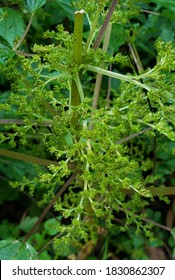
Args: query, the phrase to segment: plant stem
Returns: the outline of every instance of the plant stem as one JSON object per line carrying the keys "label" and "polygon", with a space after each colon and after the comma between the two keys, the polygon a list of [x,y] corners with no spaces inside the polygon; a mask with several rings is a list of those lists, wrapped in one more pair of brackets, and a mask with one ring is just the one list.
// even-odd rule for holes
{"label": "plant stem", "polygon": [[92,106],[95,110],[96,109],[98,104],[99,94],[100,92],[102,79],[103,75],[99,73],[97,73],[95,85],[93,97]]}
{"label": "plant stem", "polygon": [[117,141],[115,144],[121,144],[130,140],[142,134],[143,134],[148,131],[152,130],[153,129],[149,127],[147,128],[146,128],[141,131],[137,133],[131,134],[131,135],[126,137],[122,139]]}
{"label": "plant stem", "polygon": [[133,58],[138,70],[139,74],[143,72],[144,70],[139,56],[136,48],[134,43],[129,43],[128,46],[129,44],[129,48],[131,52]]}
{"label": "plant stem", "polygon": [[73,51],[74,62],[79,65],[82,63],[82,45],[83,27],[83,20],[84,10],[79,10],[81,11],[76,11],[75,13],[74,30],[74,53]]}
{"label": "plant stem", "polygon": [[80,98],[79,93],[76,82],[75,80],[72,80],[71,89],[71,103],[69,103],[73,106],[78,106],[80,103]]}
{"label": "plant stem", "polygon": [[[106,101],[106,108],[109,108],[110,106],[110,99],[111,85],[111,77],[108,77],[108,87]],[[109,67],[109,71],[112,71],[112,64],[110,63]]]}
{"label": "plant stem", "polygon": [[16,54],[19,55],[27,57],[32,57],[36,54],[22,52],[20,51],[16,51]]}
{"label": "plant stem", "polygon": [[[95,87],[94,92],[92,106],[95,110],[96,109],[98,104],[99,94],[101,86],[102,78],[103,75],[99,73],[97,75]],[[107,27],[105,35],[103,48],[102,48],[104,52],[107,52],[108,47],[111,33],[112,28],[112,24],[109,24]]]}
{"label": "plant stem", "polygon": [[13,49],[15,52],[17,50],[22,43],[26,36],[29,30],[33,20],[34,14],[35,13],[32,13],[30,18],[29,21],[28,26],[27,24],[26,30],[25,30],[23,35],[17,44]]}
{"label": "plant stem", "polygon": [[52,107],[48,101],[43,99],[42,102],[45,107],[46,108],[51,112],[53,116],[57,116],[58,114],[56,110]]}
{"label": "plant stem", "polygon": [[109,9],[107,15],[101,28],[97,37],[96,41],[94,43],[93,48],[96,49],[98,48],[101,42],[105,31],[110,21],[112,15],[118,2],[118,0],[113,0]]}
{"label": "plant stem", "polygon": [[[0,119],[0,124],[7,125],[13,124],[22,125],[26,125],[26,122],[24,120],[18,119]],[[42,126],[48,126],[52,125],[52,119],[51,121],[41,122],[37,123],[37,120],[31,120],[32,123],[33,121],[33,125]]]}
{"label": "plant stem", "polygon": [[[75,65],[74,68],[76,69],[77,66],[77,68],[81,65],[82,61],[82,46],[83,26],[83,20],[84,10],[80,10],[80,11],[75,12],[74,31],[74,43],[73,56],[73,60]],[[71,84],[71,88],[70,105],[73,106],[78,106],[83,99],[83,93],[81,85],[80,87],[81,81],[80,83],[79,75],[81,74],[80,71],[77,70],[77,72],[73,74],[75,76],[72,80]],[[76,126],[78,122],[78,118],[80,117],[74,115],[72,118],[71,123]]]}
{"label": "plant stem", "polygon": [[[141,220],[145,221],[147,223],[152,224],[163,229],[168,231],[170,232],[173,230],[171,228],[160,224],[161,223],[158,223],[148,218],[141,217]],[[125,210],[121,207],[119,205],[118,209],[123,212],[125,213]],[[139,217],[139,215],[135,214],[134,215],[135,217]],[[118,222],[118,221],[115,217],[114,220]],[[130,210],[129,208],[128,210]]]}
{"label": "plant stem", "polygon": [[162,14],[155,12],[149,10],[141,9],[139,10],[142,12],[147,13],[159,16]]}
{"label": "plant stem", "polygon": [[50,240],[38,251],[38,255],[40,255],[47,247],[53,243],[55,239],[61,238],[64,234],[64,232],[62,233],[63,232],[59,233]]}
{"label": "plant stem", "polygon": [[52,200],[44,210],[32,228],[26,236],[23,241],[23,243],[26,242],[35,231],[39,225],[43,220],[44,218],[52,207],[56,201],[64,192],[67,188],[74,180],[78,173],[78,171],[77,171],[71,175],[71,176],[66,182],[63,186],[54,197]]}
{"label": "plant stem", "polygon": [[[75,12],[74,32],[74,43],[73,58],[75,65],[75,67],[81,65],[82,61],[82,45],[83,27],[83,20],[84,10],[80,10],[80,11]],[[79,92],[75,79],[72,80],[71,91],[71,100],[70,104],[74,106],[76,106],[80,104],[80,97]]]}
{"label": "plant stem", "polygon": [[147,90],[147,91],[151,90],[151,88],[145,85],[140,82],[136,81],[135,78],[139,78],[138,77],[123,75],[124,74],[115,73],[111,71],[106,70],[102,68],[97,67],[89,65],[87,65],[86,68],[86,70],[89,70],[95,72],[111,77],[122,80],[132,83]]}
{"label": "plant stem", "polygon": [[[0,155],[3,156],[19,160],[32,163],[35,164],[41,165],[48,166],[52,164],[52,165],[59,166],[60,164],[59,162],[45,159],[32,156],[21,153],[16,152],[5,149],[0,149]],[[74,164],[68,163],[68,164],[70,168],[74,166],[75,168]]]}
{"label": "plant stem", "polygon": [[76,85],[79,93],[80,101],[83,102],[84,100],[84,94],[82,86],[79,75],[78,74],[77,72],[75,79]]}
{"label": "plant stem", "polygon": [[[152,195],[155,196],[169,196],[173,195],[174,197],[175,193],[175,187],[156,187],[152,186],[145,189],[148,190],[149,190]],[[133,189],[121,189],[121,192],[123,192],[128,195],[130,195],[134,193],[136,191]]]}
{"label": "plant stem", "polygon": [[159,196],[160,195],[164,196],[169,195],[175,195],[175,187],[150,187],[149,189],[151,193],[155,196]]}

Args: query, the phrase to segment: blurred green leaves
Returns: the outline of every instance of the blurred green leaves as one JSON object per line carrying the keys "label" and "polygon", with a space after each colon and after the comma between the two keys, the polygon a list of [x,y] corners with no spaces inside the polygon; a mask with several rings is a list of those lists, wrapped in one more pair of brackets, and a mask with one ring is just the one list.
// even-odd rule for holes
{"label": "blurred green leaves", "polygon": [[46,0],[26,0],[25,3],[25,5],[29,12],[34,13],[41,7],[45,4],[46,4]]}
{"label": "blurred green leaves", "polygon": [[[25,29],[25,24],[23,19],[20,13],[10,8],[2,8],[2,12],[6,12],[7,16],[0,21],[0,42],[5,45],[7,46],[13,47],[14,45],[15,40],[19,39],[22,36]],[[5,40],[3,41],[2,42],[2,37]]]}
{"label": "blurred green leaves", "polygon": [[174,0],[153,0],[150,2],[156,3],[158,7],[158,8],[163,7],[168,9],[172,11],[173,12],[175,12],[175,4]]}
{"label": "blurred green leaves", "polygon": [[3,260],[34,260],[38,259],[37,257],[37,253],[33,247],[28,243],[23,243],[19,241],[15,240],[16,241],[6,240],[2,240],[4,241],[0,241],[0,259]]}

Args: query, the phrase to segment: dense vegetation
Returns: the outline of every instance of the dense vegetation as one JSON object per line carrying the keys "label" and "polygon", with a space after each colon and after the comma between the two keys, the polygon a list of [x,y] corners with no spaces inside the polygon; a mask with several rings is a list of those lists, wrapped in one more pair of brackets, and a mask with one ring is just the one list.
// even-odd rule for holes
{"label": "dense vegetation", "polygon": [[0,205],[1,209],[0,236],[0,259],[173,259],[175,255],[175,158],[175,96],[175,0],[110,0],[79,0],[75,1],[65,0],[25,0],[2,0],[0,6],[0,173]]}

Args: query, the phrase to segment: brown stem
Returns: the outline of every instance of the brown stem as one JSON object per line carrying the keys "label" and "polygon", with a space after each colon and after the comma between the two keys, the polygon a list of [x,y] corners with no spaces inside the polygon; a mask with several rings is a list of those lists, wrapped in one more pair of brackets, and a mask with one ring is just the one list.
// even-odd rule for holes
{"label": "brown stem", "polygon": [[146,218],[140,218],[147,223],[153,224],[154,225],[167,231],[171,232],[173,230],[171,228],[160,224],[161,223],[158,223],[150,219]]}
{"label": "brown stem", "polygon": [[137,133],[135,133],[120,140],[115,143],[117,144],[121,144],[130,140],[142,134],[143,134],[148,131],[153,130],[151,129],[153,128],[150,127],[146,128],[141,131]]}
{"label": "brown stem", "polygon": [[29,30],[33,20],[34,14],[33,12],[29,20],[29,22],[26,28],[26,30],[25,30],[23,35],[17,44],[13,49],[15,52],[17,50],[22,43],[26,36]]}
{"label": "brown stem", "polygon": [[19,55],[27,57],[33,57],[34,55],[34,54],[22,52],[20,51],[19,51],[14,52],[18,55]]}
{"label": "brown stem", "polygon": [[139,74],[142,73],[143,73],[144,70],[140,59],[139,55],[135,46],[134,43],[129,43],[128,46],[129,44],[129,48],[131,52],[133,58],[138,70]]}
{"label": "brown stem", "polygon": [[112,15],[118,2],[118,0],[113,0],[110,7],[109,8],[109,9],[103,24],[96,39],[94,43],[93,48],[96,49],[98,48],[101,42],[105,31],[110,21]]}
{"label": "brown stem", "polygon": [[[24,120],[18,119],[0,119],[0,124],[8,125],[13,124],[22,125],[26,125],[26,122]],[[51,122],[53,121],[45,122],[36,123],[36,120],[30,120],[35,124],[33,125],[42,126],[49,126],[53,123]]]}

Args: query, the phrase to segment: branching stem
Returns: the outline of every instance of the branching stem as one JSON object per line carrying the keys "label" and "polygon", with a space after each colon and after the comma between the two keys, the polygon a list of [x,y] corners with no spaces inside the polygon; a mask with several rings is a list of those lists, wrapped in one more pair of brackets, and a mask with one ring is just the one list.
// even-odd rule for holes
{"label": "branching stem", "polygon": [[90,65],[87,65],[86,68],[86,70],[88,70],[102,74],[107,76],[121,80],[122,80],[126,81],[143,88],[147,90],[147,91],[151,90],[151,88],[142,83],[135,80],[136,79],[138,79],[138,76],[134,77],[136,76],[131,76],[125,75],[118,73],[106,70],[102,68]]}
{"label": "branching stem", "polygon": [[29,21],[28,26],[27,24],[26,30],[25,30],[23,35],[17,44],[13,49],[15,51],[19,48],[26,36],[29,30],[32,23],[34,17],[34,13],[32,13],[30,18]]}
{"label": "branching stem", "polygon": [[[52,165],[59,166],[60,164],[59,162],[45,159],[33,156],[27,155],[22,153],[16,152],[10,150],[4,149],[0,149],[0,155],[3,156],[19,160],[35,164],[41,165],[48,166],[52,164]],[[76,167],[70,163],[68,163],[69,167]]]}
{"label": "branching stem", "polygon": [[89,49],[90,46],[92,42],[96,29],[100,15],[101,11],[101,6],[97,11],[96,16],[95,18],[89,34],[86,44],[84,48],[83,53],[86,54]]}

